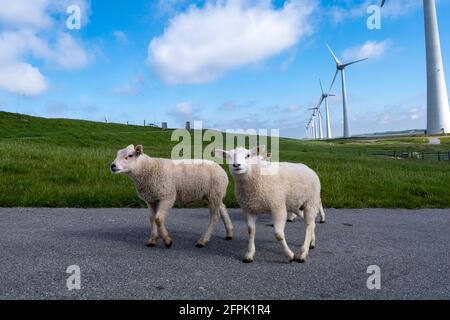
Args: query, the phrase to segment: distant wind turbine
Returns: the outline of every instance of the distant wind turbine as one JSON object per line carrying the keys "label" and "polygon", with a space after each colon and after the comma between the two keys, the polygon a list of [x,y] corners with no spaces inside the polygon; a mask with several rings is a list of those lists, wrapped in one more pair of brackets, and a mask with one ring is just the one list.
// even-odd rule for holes
{"label": "distant wind turbine", "polygon": [[105,115],[105,123],[108,123],[108,116],[106,112]]}
{"label": "distant wind turbine", "polygon": [[345,76],[345,68],[351,65],[369,59],[367,58],[361,59],[346,63],[341,63],[336,56],[330,47],[327,45],[328,48],[336,64],[336,70],[330,89],[332,88],[336,78],[339,71],[341,72],[342,90],[343,109],[344,127],[344,137],[347,138],[351,136],[348,116],[347,99],[346,83]]}
{"label": "distant wind turbine", "polygon": [[323,139],[322,118],[323,120],[322,115],[320,111],[320,105],[317,106],[308,110],[313,110],[313,117],[315,120],[316,135],[316,139]]}
{"label": "distant wind turbine", "polygon": [[[443,129],[444,132],[450,132],[450,115],[448,95],[445,78],[442,57],[437,17],[435,0],[423,0],[425,32],[426,52],[427,80],[427,134],[441,134]],[[382,0],[381,7],[385,4],[385,0]]]}
{"label": "distant wind turbine", "polygon": [[323,87],[321,80],[319,78],[319,82],[322,94],[321,97],[318,107],[319,109],[323,101],[324,103],[325,101],[325,106],[326,126],[326,130],[327,128],[326,135],[327,139],[332,139],[329,110],[328,101],[328,97],[332,96],[336,96],[335,95],[330,93],[331,89],[331,86],[330,89],[326,92],[324,92]]}

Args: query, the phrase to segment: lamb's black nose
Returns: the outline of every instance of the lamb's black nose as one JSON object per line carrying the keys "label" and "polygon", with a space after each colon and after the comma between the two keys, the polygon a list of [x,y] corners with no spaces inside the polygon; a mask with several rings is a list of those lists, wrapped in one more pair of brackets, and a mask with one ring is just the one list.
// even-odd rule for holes
{"label": "lamb's black nose", "polygon": [[116,165],[115,164],[111,164],[111,169],[115,169],[116,167]]}
{"label": "lamb's black nose", "polygon": [[239,168],[240,166],[240,164],[235,164],[237,163],[233,164],[234,169],[235,168]]}

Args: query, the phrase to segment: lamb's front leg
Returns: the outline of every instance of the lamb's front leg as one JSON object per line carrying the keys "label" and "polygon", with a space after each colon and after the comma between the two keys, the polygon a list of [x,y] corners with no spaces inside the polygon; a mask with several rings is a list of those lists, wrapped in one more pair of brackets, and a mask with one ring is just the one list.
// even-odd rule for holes
{"label": "lamb's front leg", "polygon": [[160,228],[161,236],[162,237],[165,244],[166,248],[170,248],[172,244],[172,240],[170,236],[168,231],[165,226],[165,220],[168,214],[174,203],[174,200],[160,200],[157,207],[157,212],[154,218],[156,225]]}
{"label": "lamb's front leg", "polygon": [[157,206],[155,203],[151,203],[149,204],[148,204],[150,211],[150,218],[151,230],[151,234],[150,238],[147,243],[147,247],[153,247],[157,244],[156,243],[158,236],[158,229],[155,220],[155,216],[157,212]]}
{"label": "lamb's front leg", "polygon": [[247,213],[246,216],[247,216],[248,234],[249,238],[248,239],[248,250],[243,261],[245,263],[249,263],[253,262],[255,253],[255,243],[256,223],[257,215],[252,213]]}
{"label": "lamb's front leg", "polygon": [[280,243],[283,249],[284,254],[286,255],[289,260],[289,262],[292,262],[294,258],[294,254],[290,249],[285,239],[285,235],[284,231],[286,223],[287,213],[286,209],[281,209],[272,212],[272,218],[274,226],[275,236],[276,240]]}

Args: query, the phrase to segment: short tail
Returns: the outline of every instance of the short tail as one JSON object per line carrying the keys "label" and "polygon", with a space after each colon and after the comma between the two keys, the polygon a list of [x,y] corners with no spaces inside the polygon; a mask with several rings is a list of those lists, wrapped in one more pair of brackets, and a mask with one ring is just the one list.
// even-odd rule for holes
{"label": "short tail", "polygon": [[320,221],[318,222],[322,223],[325,223],[326,221],[326,217],[322,204],[321,200],[320,203],[319,211],[320,215]]}

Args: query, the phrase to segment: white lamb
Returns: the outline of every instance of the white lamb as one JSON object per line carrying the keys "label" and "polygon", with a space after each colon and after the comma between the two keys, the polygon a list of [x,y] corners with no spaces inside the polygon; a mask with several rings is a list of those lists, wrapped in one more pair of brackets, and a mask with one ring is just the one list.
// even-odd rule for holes
{"label": "white lamb", "polygon": [[222,201],[226,193],[228,178],[226,173],[221,166],[212,161],[202,160],[191,160],[189,164],[183,161],[149,157],[143,153],[143,147],[131,145],[126,148],[118,151],[117,156],[111,166],[111,172],[116,173],[125,173],[133,180],[139,197],[146,202],[152,213],[150,217],[151,227],[151,235],[146,246],[154,247],[158,237],[158,226],[166,247],[169,248],[172,244],[172,240],[165,226],[165,222],[170,210],[176,202],[184,205],[206,200],[209,206],[210,218],[208,228],[197,243],[196,247],[203,247],[209,241],[214,227],[220,215],[226,230],[226,239],[231,240],[233,236],[233,227],[225,206]]}
{"label": "white lamb", "polygon": [[[261,146],[249,150],[240,147],[229,151],[219,150],[214,151],[217,157],[227,158],[230,170],[235,180],[235,192],[237,200],[247,217],[249,239],[247,252],[243,261],[247,263],[253,262],[255,253],[255,229],[257,213],[267,212],[271,213],[274,226],[275,236],[282,246],[284,252],[290,261],[305,262],[310,249],[315,247],[315,219],[318,212],[323,210],[320,195],[321,187],[319,178],[315,172],[303,164],[287,163],[271,163],[263,161],[257,156],[264,151],[265,147]],[[295,256],[286,243],[284,232],[288,212],[297,213],[303,209],[306,229],[304,244]],[[277,170],[269,174],[263,171],[268,164],[278,166]]]}
{"label": "white lamb", "polygon": [[[295,221],[298,215],[299,216],[303,219],[304,219],[303,211],[299,210],[296,212],[289,212],[288,215],[287,222],[295,222]],[[272,156],[272,153],[265,153],[267,154],[262,153],[258,155],[259,162],[268,161],[270,161]],[[319,223],[325,223],[326,221],[325,213],[323,209],[319,211],[320,215],[320,219]]]}

